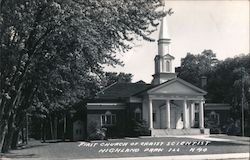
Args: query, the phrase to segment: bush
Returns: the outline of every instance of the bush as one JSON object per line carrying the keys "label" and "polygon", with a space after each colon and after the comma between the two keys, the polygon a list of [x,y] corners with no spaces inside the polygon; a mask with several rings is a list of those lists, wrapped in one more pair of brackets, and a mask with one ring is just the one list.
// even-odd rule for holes
{"label": "bush", "polygon": [[89,135],[87,139],[90,140],[105,140],[106,138],[106,133],[107,129],[105,128],[97,128],[94,132]]}
{"label": "bush", "polygon": [[98,127],[97,123],[95,122],[91,122],[89,125],[88,130],[90,133],[90,134],[87,138],[87,140],[102,140],[106,139],[106,136],[107,128],[102,128]]}
{"label": "bush", "polygon": [[220,125],[218,125],[215,121],[211,120],[206,120],[205,123],[205,128],[209,128],[210,129],[210,133],[218,134],[222,133]]}
{"label": "bush", "polygon": [[146,121],[144,120],[139,121],[133,120],[130,122],[130,126],[131,128],[129,130],[129,136],[136,136],[134,137],[143,136],[150,136],[150,130],[148,129],[148,125]]}

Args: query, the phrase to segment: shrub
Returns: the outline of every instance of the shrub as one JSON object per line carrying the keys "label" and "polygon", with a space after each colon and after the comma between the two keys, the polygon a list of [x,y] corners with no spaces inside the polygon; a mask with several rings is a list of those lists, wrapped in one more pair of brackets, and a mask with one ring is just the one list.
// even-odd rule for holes
{"label": "shrub", "polygon": [[146,121],[144,120],[138,121],[134,120],[133,119],[130,123],[131,128],[129,133],[131,137],[132,136],[137,136],[135,137],[142,136],[150,136],[150,130],[148,129],[148,125]]}

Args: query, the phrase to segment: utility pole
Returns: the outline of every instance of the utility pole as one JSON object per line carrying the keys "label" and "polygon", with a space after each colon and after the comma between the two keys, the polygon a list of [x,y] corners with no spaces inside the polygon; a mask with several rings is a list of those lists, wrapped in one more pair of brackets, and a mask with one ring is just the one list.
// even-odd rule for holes
{"label": "utility pole", "polygon": [[29,130],[28,132],[29,129],[28,124],[29,126],[28,118],[28,114],[26,112],[26,144],[28,144],[29,134]]}
{"label": "utility pole", "polygon": [[242,116],[241,115],[242,118],[242,136],[244,136],[244,86],[243,75],[244,77],[243,66],[241,69],[241,84],[242,82],[241,87],[241,106],[242,112],[241,110]]}

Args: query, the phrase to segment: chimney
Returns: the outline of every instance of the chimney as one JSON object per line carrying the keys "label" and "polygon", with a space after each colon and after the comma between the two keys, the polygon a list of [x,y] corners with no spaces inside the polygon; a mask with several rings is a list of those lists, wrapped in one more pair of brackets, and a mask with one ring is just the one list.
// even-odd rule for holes
{"label": "chimney", "polygon": [[205,90],[206,90],[207,84],[207,77],[206,76],[202,76],[201,79],[201,88]]}

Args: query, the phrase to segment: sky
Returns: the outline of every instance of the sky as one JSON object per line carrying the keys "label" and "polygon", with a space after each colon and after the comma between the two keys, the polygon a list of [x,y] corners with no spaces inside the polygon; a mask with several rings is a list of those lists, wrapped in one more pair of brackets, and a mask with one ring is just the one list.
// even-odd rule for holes
{"label": "sky", "polygon": [[[188,0],[185,1],[176,0],[166,1],[167,8],[171,8],[175,13],[168,17],[168,29],[171,39],[171,47],[170,54],[176,58],[173,62],[173,67],[180,66],[180,60],[185,57],[187,53],[198,54],[207,49],[213,50],[219,60],[223,60],[229,57],[234,57],[241,54],[248,54],[250,51],[249,46],[250,40],[250,30],[249,26],[250,20],[250,14],[249,10],[250,6],[249,0],[198,0],[194,1]],[[148,83],[151,83],[154,72],[154,58],[157,53],[157,42],[159,29],[159,25],[157,30],[150,36],[156,40],[155,42],[147,42],[143,40],[134,42],[134,47],[129,51],[123,54],[117,53],[119,57],[125,64],[123,67],[119,66],[114,68],[110,66],[105,66],[105,71],[120,72],[130,73],[133,74],[133,83],[142,80]]]}

